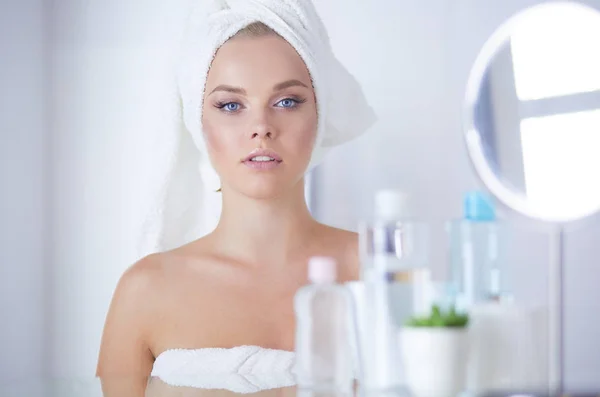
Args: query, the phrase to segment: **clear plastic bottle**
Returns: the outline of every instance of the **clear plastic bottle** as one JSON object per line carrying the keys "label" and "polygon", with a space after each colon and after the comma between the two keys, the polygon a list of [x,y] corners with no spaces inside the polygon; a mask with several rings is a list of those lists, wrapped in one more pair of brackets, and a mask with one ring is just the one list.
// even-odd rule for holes
{"label": "clear plastic bottle", "polygon": [[354,356],[352,350],[352,313],[351,296],[345,287],[336,282],[337,276],[337,264],[333,258],[325,257],[314,257],[310,259],[308,273],[310,284],[299,289],[295,296],[296,328],[295,350],[296,354],[296,377],[298,389],[308,389],[316,392],[351,393],[354,381]]}
{"label": "clear plastic bottle", "polygon": [[377,191],[375,198],[375,212],[373,221],[362,223],[360,233],[361,277],[363,288],[364,312],[360,319],[359,331],[362,365],[361,388],[370,392],[401,389],[404,377],[398,341],[398,329],[408,317],[414,314],[425,299],[424,282],[429,281],[429,272],[426,266],[427,260],[427,226],[415,218],[411,208],[410,197],[404,192],[392,189]]}
{"label": "clear plastic bottle", "polygon": [[452,271],[452,276],[459,309],[468,309],[473,305],[482,301],[499,300],[507,292],[506,272],[501,269],[501,227],[496,218],[494,204],[489,196],[479,191],[471,191],[464,194],[463,211],[463,218],[451,221],[448,225]]}
{"label": "clear plastic bottle", "polygon": [[503,257],[507,248],[503,242],[504,225],[497,220],[493,200],[483,192],[473,191],[465,193],[463,219],[451,221],[449,225],[453,285],[457,306],[469,313],[470,341],[468,380],[468,388],[472,393],[481,394],[496,392],[507,392],[521,393],[536,390],[542,386],[545,361],[544,354],[541,348],[544,332],[544,323],[538,320],[534,311],[514,299],[508,274],[507,263]]}

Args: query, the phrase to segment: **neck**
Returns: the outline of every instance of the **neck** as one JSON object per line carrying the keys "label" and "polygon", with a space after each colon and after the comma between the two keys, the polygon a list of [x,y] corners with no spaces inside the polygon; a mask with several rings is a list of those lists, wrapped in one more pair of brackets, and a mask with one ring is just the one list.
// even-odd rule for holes
{"label": "neck", "polygon": [[256,199],[245,196],[229,189],[223,189],[223,203],[221,217],[213,235],[221,245],[220,250],[227,255],[252,263],[269,264],[286,263],[295,255],[308,245],[313,230],[318,224],[312,217],[307,207],[304,195],[304,181],[300,180],[293,189],[278,197],[267,199]]}

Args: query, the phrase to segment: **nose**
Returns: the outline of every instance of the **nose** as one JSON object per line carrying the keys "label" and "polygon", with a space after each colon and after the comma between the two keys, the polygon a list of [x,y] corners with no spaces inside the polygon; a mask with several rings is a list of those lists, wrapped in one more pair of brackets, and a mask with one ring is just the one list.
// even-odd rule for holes
{"label": "nose", "polygon": [[254,140],[257,139],[263,140],[264,139],[273,139],[277,136],[275,126],[271,123],[268,115],[268,111],[264,111],[259,115],[257,115],[250,129],[250,139]]}

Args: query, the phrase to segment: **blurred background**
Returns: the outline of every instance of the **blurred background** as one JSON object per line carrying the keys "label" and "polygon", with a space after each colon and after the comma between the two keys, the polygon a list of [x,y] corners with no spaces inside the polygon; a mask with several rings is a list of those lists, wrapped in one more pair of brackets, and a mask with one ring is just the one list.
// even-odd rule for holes
{"label": "blurred background", "polygon": [[[2,0],[0,8],[0,300],[0,379],[46,374],[59,377],[91,377],[94,373],[104,320],[114,288],[122,272],[137,259],[134,237],[148,208],[145,185],[152,177],[147,171],[153,160],[148,132],[160,125],[161,89],[186,15],[188,0],[52,0]],[[443,247],[443,222],[461,216],[463,192],[481,187],[472,170],[462,138],[463,96],[471,65],[485,40],[503,21],[522,8],[540,2],[531,0],[506,0],[501,2],[421,0],[324,0],[314,1],[328,28],[335,52],[361,83],[380,120],[367,134],[333,152],[309,177],[311,210],[320,221],[355,231],[360,220],[371,217],[374,193],[381,188],[398,188],[410,193],[416,214],[439,228],[433,247]],[[566,383],[570,389],[600,389],[600,246],[600,215],[566,230]],[[511,236],[511,260],[519,276],[514,278],[516,291],[524,300],[546,301],[546,267],[550,253],[548,227],[506,214],[520,229]],[[446,252],[441,248],[432,250],[432,264],[441,278],[447,270]],[[591,0],[586,3],[600,9],[600,0]],[[584,51],[598,52],[598,44]]]}

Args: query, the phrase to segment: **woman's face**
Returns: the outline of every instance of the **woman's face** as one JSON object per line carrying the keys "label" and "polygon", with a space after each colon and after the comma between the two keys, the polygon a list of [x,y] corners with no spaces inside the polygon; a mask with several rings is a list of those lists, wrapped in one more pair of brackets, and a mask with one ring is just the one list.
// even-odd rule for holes
{"label": "woman's face", "polygon": [[203,128],[211,162],[220,176],[222,185],[252,197],[265,198],[277,196],[301,181],[309,163],[317,132],[317,112],[314,92],[308,70],[299,55],[286,41],[274,34],[260,37],[237,37],[230,40],[219,49],[213,61],[207,79],[203,107]]}

